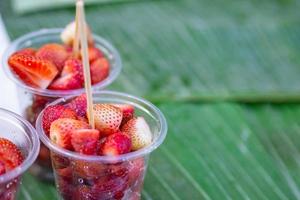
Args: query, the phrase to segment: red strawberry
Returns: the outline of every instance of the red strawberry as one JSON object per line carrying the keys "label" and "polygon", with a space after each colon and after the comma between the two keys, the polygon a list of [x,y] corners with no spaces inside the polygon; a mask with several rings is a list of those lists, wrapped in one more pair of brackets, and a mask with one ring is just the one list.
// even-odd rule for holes
{"label": "red strawberry", "polygon": [[84,83],[84,81],[83,70],[81,62],[77,59],[76,59],[73,58],[66,61],[60,77],[53,82],[49,87],[49,89],[58,90],[68,90],[82,88]]}
{"label": "red strawberry", "polygon": [[74,163],[73,167],[74,169],[74,174],[78,177],[79,177],[83,179],[88,179],[90,180],[105,176],[107,173],[107,168],[106,164],[99,162],[92,162],[94,161],[89,162],[81,160],[76,160]]}
{"label": "red strawberry", "polygon": [[145,164],[144,158],[138,158],[129,162],[128,166],[129,178],[129,184],[134,186],[137,181],[142,181],[143,175],[146,169]]}
{"label": "red strawberry", "polygon": [[73,149],[72,146],[71,142],[72,132],[73,130],[82,129],[86,129],[90,128],[88,124],[84,122],[78,120],[66,118],[61,118],[52,122],[50,129],[50,138],[52,141],[54,143],[63,148],[71,150]]}
{"label": "red strawberry", "polygon": [[133,106],[128,104],[111,104],[114,106],[120,109],[121,109],[121,110],[123,113],[123,117],[122,121],[121,126],[123,125],[131,119],[133,118],[135,110]]}
{"label": "red strawberry", "polygon": [[20,165],[23,161],[23,157],[21,152],[19,148],[13,143],[7,139],[3,138],[0,138],[0,160],[5,166],[5,170],[6,172],[11,170]]}
{"label": "red strawberry", "polygon": [[50,131],[50,127],[52,122],[60,118],[66,118],[77,119],[77,115],[76,112],[69,108],[67,108],[61,105],[54,105],[52,106],[48,106],[44,111],[42,119],[42,125],[44,130],[47,135],[49,135]]}
{"label": "red strawberry", "polygon": [[11,56],[10,57],[8,61],[8,62],[11,69],[13,71],[19,76],[19,78],[27,84],[34,87],[38,87],[44,89],[48,87],[48,86],[56,76],[58,73],[58,71],[56,67],[52,62],[29,55],[19,54],[15,54]]}
{"label": "red strawberry", "polygon": [[28,55],[35,56],[36,50],[33,48],[24,48],[26,49],[17,50],[19,51],[15,52],[15,54],[19,54]]}
{"label": "red strawberry", "polygon": [[68,108],[70,108],[76,112],[78,116],[82,117],[86,117],[87,107],[87,103],[86,96],[87,95],[83,94],[79,96],[74,99],[69,103],[65,105]]}
{"label": "red strawberry", "polygon": [[101,134],[108,135],[114,133],[118,130],[122,120],[122,112],[120,109],[108,104],[95,104],[93,108],[94,110],[95,127],[99,130]]}
{"label": "red strawberry", "polygon": [[100,134],[98,130],[96,129],[80,129],[72,131],[71,143],[75,151],[80,153],[83,154],[89,155],[93,155],[97,153],[97,148],[98,142],[100,138]]}
{"label": "red strawberry", "polygon": [[89,47],[88,50],[89,58],[89,62],[91,63],[96,60],[96,59],[101,58],[103,57],[103,53],[96,47]]}
{"label": "red strawberry", "polygon": [[119,132],[113,134],[108,136],[105,141],[101,148],[101,150],[100,154],[103,155],[110,156],[114,156],[124,154],[130,152],[131,148],[131,142],[130,137],[126,135]]}
{"label": "red strawberry", "polygon": [[91,78],[92,84],[95,84],[99,82],[104,80],[104,79],[108,77],[110,69],[110,65],[108,60],[104,57],[97,59],[91,63],[90,70],[91,74]]}
{"label": "red strawberry", "polygon": [[131,139],[132,143],[132,150],[134,151],[144,147],[150,144],[152,140],[152,134],[148,124],[147,123],[143,117],[138,117],[130,120],[123,126],[121,130],[122,130],[123,133],[129,135]]}
{"label": "red strawberry", "polygon": [[0,161],[0,175],[7,173],[6,172],[6,170],[4,162]]}
{"label": "red strawberry", "polygon": [[63,45],[58,44],[54,43],[49,43],[51,44],[46,44],[44,45],[37,51],[36,56],[50,61],[54,63],[59,71],[61,71],[63,67],[65,62],[69,55]]}
{"label": "red strawberry", "polygon": [[93,195],[90,187],[86,185],[78,185],[74,191],[73,193],[73,197],[72,200],[97,200],[97,198]]}

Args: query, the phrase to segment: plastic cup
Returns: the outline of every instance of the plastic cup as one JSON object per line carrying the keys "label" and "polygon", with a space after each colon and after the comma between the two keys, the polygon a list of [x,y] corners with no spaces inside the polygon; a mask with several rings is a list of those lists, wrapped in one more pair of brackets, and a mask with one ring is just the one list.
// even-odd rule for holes
{"label": "plastic cup", "polygon": [[7,110],[0,108],[0,137],[5,138],[9,140],[19,147],[23,155],[24,159],[23,163],[19,166],[8,172],[0,176],[0,200],[12,200],[16,199],[17,194],[17,190],[21,179],[22,174],[31,166],[37,157],[39,150],[40,145],[38,136],[36,131],[30,123],[25,120],[20,116],[13,113]]}
{"label": "plastic cup", "polygon": [[[19,110],[22,116],[34,125],[38,114],[43,110],[45,106],[58,98],[73,95],[77,95],[84,93],[84,89],[62,90],[50,90],[31,87],[25,84],[11,71],[8,65],[8,57],[18,50],[30,47],[39,47],[47,43],[61,43],[60,34],[63,29],[42,29],[22,36],[14,41],[4,53],[3,58],[3,65],[6,75],[19,87],[17,87],[20,106]],[[122,65],[120,56],[116,49],[106,40],[94,34],[94,37],[95,46],[101,49],[105,56],[110,61],[110,74],[105,80],[93,85],[93,91],[105,88],[115,80],[121,71]],[[31,168],[30,171],[39,178],[51,181],[53,178],[49,154],[49,150],[42,145],[37,161]]]}
{"label": "plastic cup", "polygon": [[[152,144],[139,150],[118,156],[94,156],[84,155],[61,148],[50,141],[48,137],[44,132],[41,122],[43,111],[39,116],[36,123],[36,128],[42,142],[50,149],[52,162],[57,189],[62,199],[66,200],[73,199],[99,199],[103,200],[110,199],[128,199],[132,200],[140,198],[149,158],[151,152],[161,145],[166,136],[167,130],[167,124],[165,118],[158,108],[149,102],[139,98],[123,93],[108,91],[101,91],[93,93],[94,103],[106,103],[129,104],[135,107],[136,116],[143,116],[148,123],[150,127],[153,137]],[[50,105],[65,104],[75,97],[60,98]]]}

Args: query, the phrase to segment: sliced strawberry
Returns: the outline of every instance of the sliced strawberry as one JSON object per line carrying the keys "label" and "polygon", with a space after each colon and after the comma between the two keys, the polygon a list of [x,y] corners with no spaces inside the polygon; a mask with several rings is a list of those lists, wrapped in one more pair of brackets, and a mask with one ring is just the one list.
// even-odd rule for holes
{"label": "sliced strawberry", "polygon": [[49,89],[58,90],[68,90],[82,88],[84,83],[83,68],[81,63],[78,59],[72,58],[66,61],[62,71],[61,74],[61,76],[55,80],[54,81],[49,87]]}
{"label": "sliced strawberry", "polygon": [[123,133],[129,135],[131,139],[132,143],[132,150],[134,151],[144,147],[150,144],[152,140],[152,134],[148,124],[147,123],[143,117],[138,117],[130,120],[123,126],[121,130],[122,130]]}
{"label": "sliced strawberry", "polygon": [[35,56],[20,54],[14,54],[9,58],[8,62],[11,69],[13,71],[19,76],[19,78],[27,84],[34,87],[38,87],[44,89],[48,87],[48,86],[56,76],[58,73],[58,71],[55,65],[51,62],[50,61],[35,57]]}
{"label": "sliced strawberry", "polygon": [[76,160],[73,167],[74,169],[74,173],[76,177],[79,177],[83,179],[87,179],[90,180],[105,176],[107,173],[107,168],[106,164],[99,162],[92,162],[94,161],[89,162],[81,160]]}
{"label": "sliced strawberry", "polygon": [[117,132],[121,123],[122,119],[122,112],[120,109],[108,104],[95,104],[93,108],[94,110],[95,127],[99,130],[101,134],[108,135]]}
{"label": "sliced strawberry", "polygon": [[96,47],[89,47],[88,50],[89,58],[89,62],[91,63],[96,60],[96,59],[101,58],[104,56],[100,49],[99,49]]}
{"label": "sliced strawberry", "polygon": [[63,45],[58,44],[54,43],[44,44],[36,53],[36,56],[40,58],[48,60],[54,63],[59,71],[61,71],[63,67],[66,60],[69,56],[68,52],[66,50]]}
{"label": "sliced strawberry", "polygon": [[119,132],[113,134],[108,136],[105,141],[101,149],[100,155],[113,156],[115,156],[123,154],[130,152],[131,148],[131,141],[129,136],[121,133]]}
{"label": "sliced strawberry", "polygon": [[67,90],[78,89],[83,87],[83,83],[80,78],[76,75],[72,74],[68,74],[68,75],[59,78],[54,81],[48,88],[54,90]]}
{"label": "sliced strawberry", "polygon": [[50,129],[50,138],[52,142],[63,148],[71,150],[73,149],[72,146],[71,142],[72,132],[73,130],[82,129],[86,129],[90,128],[88,124],[84,122],[78,120],[66,118],[61,118],[52,122]]}
{"label": "sliced strawberry", "polygon": [[4,162],[0,161],[0,175],[5,174],[6,173],[6,169],[5,164]]}
{"label": "sliced strawberry", "polygon": [[69,108],[67,108],[61,105],[54,105],[52,106],[48,106],[44,111],[42,119],[42,125],[44,130],[47,135],[49,135],[50,131],[50,127],[52,122],[60,118],[66,118],[77,119],[77,115],[76,112]]}
{"label": "sliced strawberry", "polygon": [[96,60],[92,62],[90,67],[91,77],[92,84],[95,84],[101,81],[102,81],[108,77],[110,69],[110,65],[108,60],[104,57],[102,58],[96,59]]}
{"label": "sliced strawberry", "polygon": [[134,106],[127,104],[111,104],[114,106],[120,109],[121,109],[121,110],[123,113],[123,117],[122,121],[121,126],[123,125],[131,119],[133,118],[134,114],[135,111]]}
{"label": "sliced strawberry", "polygon": [[5,170],[6,172],[11,170],[20,165],[23,161],[23,157],[21,152],[19,148],[13,143],[7,139],[3,138],[0,138],[0,160],[5,166]]}
{"label": "sliced strawberry", "polygon": [[68,108],[70,108],[76,112],[78,116],[82,117],[86,117],[87,107],[87,103],[86,96],[87,95],[83,94],[79,96],[74,99],[69,103],[65,105]]}
{"label": "sliced strawberry", "polygon": [[141,181],[142,183],[143,176],[146,169],[145,164],[144,158],[136,158],[138,159],[131,160],[128,165],[129,179],[129,184],[131,185],[135,185],[136,182]]}
{"label": "sliced strawberry", "polygon": [[80,129],[72,131],[72,133],[71,142],[74,150],[79,153],[89,155],[93,155],[97,154],[97,148],[98,142],[100,138],[100,134],[98,130],[96,129]]}
{"label": "sliced strawberry", "polygon": [[15,54],[19,54],[28,55],[35,56],[36,52],[37,51],[33,48],[24,48],[26,49],[17,50],[19,51],[15,52]]}

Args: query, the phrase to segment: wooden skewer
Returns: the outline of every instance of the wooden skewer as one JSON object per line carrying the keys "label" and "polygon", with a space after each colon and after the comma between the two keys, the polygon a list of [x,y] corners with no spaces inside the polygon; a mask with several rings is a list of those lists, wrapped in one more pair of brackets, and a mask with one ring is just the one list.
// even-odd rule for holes
{"label": "wooden skewer", "polygon": [[[79,14],[80,16],[78,5],[77,7],[77,3],[76,2],[76,6],[75,23],[75,35],[73,43],[73,56],[76,58],[78,58],[80,50],[80,43],[79,26],[79,17],[80,19]],[[77,1],[78,3],[78,0]]]}
{"label": "wooden skewer", "polygon": [[87,112],[89,123],[92,128],[95,128],[94,116],[93,111],[93,101],[91,85],[90,69],[88,51],[88,46],[87,35],[85,26],[86,26],[85,16],[84,9],[84,4],[82,0],[78,0],[76,4],[76,6],[79,12],[78,18],[80,42],[81,46],[81,52],[83,64],[84,74],[85,86],[87,101]]}

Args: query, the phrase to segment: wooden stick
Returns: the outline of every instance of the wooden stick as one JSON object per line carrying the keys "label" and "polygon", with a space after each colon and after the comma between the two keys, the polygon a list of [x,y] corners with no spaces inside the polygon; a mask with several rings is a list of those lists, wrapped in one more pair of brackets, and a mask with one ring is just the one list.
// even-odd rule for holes
{"label": "wooden stick", "polygon": [[78,19],[79,23],[79,33],[81,44],[81,52],[83,64],[84,73],[85,87],[87,99],[87,112],[89,123],[92,128],[95,128],[94,118],[93,109],[93,102],[91,84],[90,69],[88,51],[88,46],[87,35],[85,26],[86,26],[85,16],[84,9],[84,4],[82,0],[78,0],[76,4],[79,9],[79,15]]}
{"label": "wooden stick", "polygon": [[78,4],[76,2],[76,6],[75,23],[75,35],[73,43],[73,56],[76,58],[78,58],[80,49],[80,41],[79,28],[80,30],[79,25],[79,20],[80,16]]}

